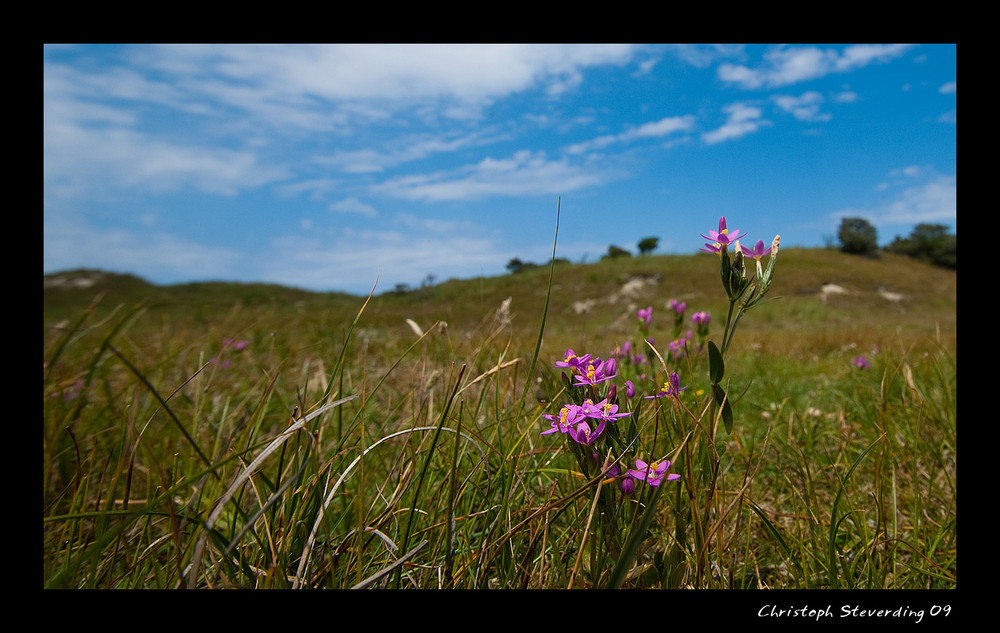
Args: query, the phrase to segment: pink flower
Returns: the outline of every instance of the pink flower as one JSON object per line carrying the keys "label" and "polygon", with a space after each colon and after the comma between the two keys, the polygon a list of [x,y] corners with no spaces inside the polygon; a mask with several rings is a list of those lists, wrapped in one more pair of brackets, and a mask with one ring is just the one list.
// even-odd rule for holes
{"label": "pink flower", "polygon": [[759,260],[763,257],[767,256],[771,251],[773,247],[764,248],[764,244],[762,240],[758,240],[754,248],[750,249],[745,246],[740,247],[745,256],[752,257],[756,260]]}
{"label": "pink flower", "polygon": [[578,366],[576,375],[574,377],[577,385],[589,385],[598,384],[614,378],[616,374],[617,366],[616,361],[612,358],[603,361],[599,358],[590,358],[588,354],[589,361],[583,366]]}
{"label": "pink flower", "polygon": [[618,404],[611,404],[607,398],[596,404],[589,400],[585,401],[580,408],[581,414],[586,417],[596,419],[607,421],[613,421],[619,418],[630,416],[629,412],[618,413]]}
{"label": "pink flower", "polygon": [[673,481],[679,479],[681,475],[674,473],[667,474],[667,470],[671,462],[667,460],[654,461],[648,464],[640,459],[635,459],[636,468],[628,470],[628,475],[637,480],[644,481],[651,486],[657,486],[663,481]]}
{"label": "pink flower", "polygon": [[679,377],[677,373],[671,373],[663,386],[663,390],[652,396],[645,396],[646,399],[650,399],[664,397],[678,397],[681,391],[685,390],[688,387],[680,387],[679,382]]}
{"label": "pink flower", "polygon": [[573,440],[582,445],[588,445],[597,439],[603,431],[607,422],[602,419],[595,430],[591,431],[590,427],[585,421],[577,423],[575,427],[569,430],[568,433]]}
{"label": "pink flower", "polygon": [[629,495],[633,493],[635,489],[635,479],[630,476],[625,476],[622,480],[620,485],[621,489],[624,494]]}
{"label": "pink flower", "polygon": [[563,360],[555,363],[555,367],[567,367],[572,369],[576,369],[582,365],[585,365],[590,359],[590,355],[586,354],[581,357],[576,355],[572,349],[567,349]]}
{"label": "pink flower", "polygon": [[708,325],[710,321],[710,314],[704,311],[700,311],[695,313],[691,316],[691,321],[697,325]]}
{"label": "pink flower", "polygon": [[707,248],[699,249],[704,252],[721,253],[722,247],[735,242],[746,235],[746,233],[740,234],[736,229],[731,232],[727,229],[725,216],[722,216],[719,221],[718,230],[710,230],[708,235],[701,234],[701,237],[709,240],[713,243],[706,243]]}
{"label": "pink flower", "polygon": [[567,433],[572,429],[574,425],[585,417],[581,411],[579,405],[567,404],[562,407],[558,415],[546,414],[541,417],[552,421],[551,428],[542,432],[542,435],[558,432],[563,433]]}
{"label": "pink flower", "polygon": [[222,341],[225,347],[233,346],[238,352],[242,350],[250,343],[246,340],[235,340],[231,338],[226,338]]}

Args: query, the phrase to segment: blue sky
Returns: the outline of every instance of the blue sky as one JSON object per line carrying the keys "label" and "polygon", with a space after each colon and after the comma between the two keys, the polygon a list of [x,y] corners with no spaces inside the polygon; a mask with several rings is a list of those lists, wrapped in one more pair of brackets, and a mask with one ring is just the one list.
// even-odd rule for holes
{"label": "blue sky", "polygon": [[337,290],[361,294],[391,290],[398,285],[503,274],[512,257],[543,264],[550,256],[558,201],[561,207],[557,257],[594,262],[613,244],[636,253],[640,238],[659,237],[658,253],[695,253],[722,216],[753,241],[781,234],[783,247],[835,244],[841,217],[863,217],[875,226],[882,244],[926,221],[956,229],[956,169],[957,47],[951,44],[641,45],[51,45],[43,47],[44,272],[83,267],[131,273],[158,284],[211,280],[264,281],[320,291]]}

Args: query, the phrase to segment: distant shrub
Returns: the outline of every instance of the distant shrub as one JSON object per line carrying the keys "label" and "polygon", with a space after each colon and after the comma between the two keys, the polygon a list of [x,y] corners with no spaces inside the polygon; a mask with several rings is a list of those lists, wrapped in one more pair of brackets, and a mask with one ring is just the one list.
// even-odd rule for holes
{"label": "distant shrub", "polygon": [[610,245],[607,253],[602,258],[612,258],[627,257],[631,257],[631,252],[625,249],[619,247],[615,245]]}
{"label": "distant shrub", "polygon": [[639,241],[637,245],[640,253],[644,255],[650,253],[656,249],[658,245],[659,239],[658,237],[646,237]]}
{"label": "distant shrub", "polygon": [[934,224],[918,224],[908,238],[896,237],[894,241],[885,247],[884,251],[905,255],[931,263],[945,268],[956,269],[956,235],[948,234],[946,225]]}
{"label": "distant shrub", "polygon": [[877,233],[876,228],[863,218],[843,218],[838,233],[838,237],[841,243],[841,251],[849,254],[872,255],[878,252]]}
{"label": "distant shrub", "polygon": [[[515,257],[513,258],[507,263],[506,268],[510,273],[517,273],[529,270],[537,267],[540,265],[530,262],[525,262],[520,259]],[[569,263],[569,260],[565,258],[556,258],[553,262],[557,264],[564,263]]]}

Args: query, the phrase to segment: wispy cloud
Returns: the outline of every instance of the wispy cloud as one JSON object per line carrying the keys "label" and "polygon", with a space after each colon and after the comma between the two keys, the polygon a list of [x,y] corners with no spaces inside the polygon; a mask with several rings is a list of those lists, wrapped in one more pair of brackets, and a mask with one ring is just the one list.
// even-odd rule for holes
{"label": "wispy cloud", "polygon": [[763,112],[759,107],[746,103],[734,103],[723,108],[723,112],[727,115],[726,122],[718,128],[702,134],[702,141],[710,145],[739,138],[757,131],[761,126],[770,126],[771,122],[763,118]]}
{"label": "wispy cloud", "polygon": [[740,64],[724,63],[719,66],[718,76],[722,81],[734,84],[745,89],[774,88],[821,78],[832,73],[845,73],[875,63],[882,63],[896,58],[908,51],[912,46],[899,44],[883,45],[866,45],[849,46],[840,51],[831,48],[823,49],[816,47],[777,47],[765,54],[764,61],[759,67],[753,68]]}
{"label": "wispy cloud", "polygon": [[957,177],[938,173],[931,166],[912,165],[890,171],[887,179],[879,183],[875,189],[880,192],[881,204],[872,207],[840,209],[831,216],[836,219],[846,217],[863,217],[878,227],[908,229],[917,224],[926,223],[954,226],[957,219]]}
{"label": "wispy cloud", "polygon": [[174,279],[235,279],[240,277],[249,261],[239,249],[207,245],[201,240],[194,240],[147,227],[115,228],[97,227],[84,222],[65,219],[59,222],[46,222],[44,228],[46,269],[56,270],[80,267],[80,261],[88,262],[87,267],[134,274],[154,280],[165,271]]}
{"label": "wispy cloud", "polygon": [[814,122],[830,120],[832,114],[819,112],[825,99],[818,91],[808,91],[798,96],[784,95],[776,95],[771,98],[780,109],[792,115],[798,120]]}
{"label": "wispy cloud", "polygon": [[482,274],[496,274],[503,270],[503,265],[518,253],[518,246],[505,243],[496,230],[471,221],[447,222],[417,217],[411,214],[395,214],[377,225],[362,229],[348,227],[306,234],[288,234],[275,237],[270,245],[266,265],[258,265],[253,271],[259,279],[288,284],[290,279],[302,287],[322,289],[341,289],[357,293],[367,292],[378,282],[377,291],[381,292],[402,284],[415,287],[430,275],[443,282],[443,275],[469,278]]}
{"label": "wispy cloud", "polygon": [[[406,162],[487,142],[488,130],[468,133],[442,128],[432,135],[396,138],[391,148],[380,149],[371,136],[355,137],[366,128],[403,131],[414,123],[483,116],[483,107],[510,94],[538,88],[553,95],[578,82],[583,68],[628,63],[637,50],[630,46],[589,46],[327,45],[323,46],[277,45],[173,45],[132,48],[121,59],[151,76],[168,74],[172,81],[156,81],[133,69],[72,67],[60,64],[57,55],[46,62],[45,101],[46,177],[57,178],[56,174],[81,174],[81,182],[99,174],[116,174],[114,185],[140,184],[169,189],[185,184],[226,194],[252,184],[260,185],[290,176],[289,164],[267,164],[280,156],[281,137],[265,136],[276,129],[298,141],[307,133],[342,135],[354,148],[316,149],[316,164],[352,173],[376,172]],[[149,130],[156,129],[155,116],[171,121],[171,140],[136,130],[141,123]],[[93,165],[97,145],[104,164]]]}
{"label": "wispy cloud", "polygon": [[571,163],[568,159],[551,159],[543,152],[521,150],[506,158],[486,158],[476,163],[453,170],[395,178],[371,187],[377,193],[413,201],[434,202],[479,199],[490,196],[500,197],[550,195],[573,192],[600,184],[610,177],[607,173]]}
{"label": "wispy cloud", "polygon": [[374,218],[379,216],[378,211],[372,206],[362,202],[357,197],[353,197],[331,204],[329,207],[330,210],[338,213],[345,213],[356,214],[368,218]]}
{"label": "wispy cloud", "polygon": [[666,117],[656,121],[648,122],[613,135],[604,135],[594,139],[570,145],[563,150],[568,154],[576,155],[602,149],[618,143],[629,143],[636,140],[647,139],[661,139],[675,134],[689,131],[694,127],[696,120],[693,115],[683,115]]}

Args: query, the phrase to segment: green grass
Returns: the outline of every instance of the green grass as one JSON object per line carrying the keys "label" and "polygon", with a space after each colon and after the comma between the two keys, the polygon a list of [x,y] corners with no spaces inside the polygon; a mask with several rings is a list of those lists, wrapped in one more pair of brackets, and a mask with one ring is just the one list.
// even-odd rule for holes
{"label": "green grass", "polygon": [[[678,408],[647,399],[621,429],[670,459],[683,479],[624,498],[602,477],[589,477],[560,436],[539,436],[566,396],[554,363],[568,347],[606,357],[619,343],[638,340],[634,310],[654,306],[653,334],[662,353],[673,323],[665,304],[676,297],[713,316],[711,338],[719,337],[727,304],[712,255],[639,257],[539,267],[495,278],[452,280],[410,292],[358,297],[269,286],[217,283],[156,288],[132,277],[103,274],[85,289],[55,282],[97,273],[84,271],[46,278],[44,331],[43,481],[44,583],[52,588],[347,588],[351,587],[554,588],[606,587],[948,589],[956,587],[956,273],[897,256],[863,259],[828,250],[783,249],[769,296],[782,297],[750,310],[740,323],[726,361],[726,382],[735,417],[733,434],[712,430],[707,359],[697,352],[675,365],[688,387]],[[820,299],[820,287],[829,282],[851,292]],[[634,279],[650,280],[629,296],[622,287]],[[871,370],[852,366],[856,356],[869,358]],[[879,289],[903,295],[898,303],[881,297]],[[406,318],[426,332],[418,338]]]}

